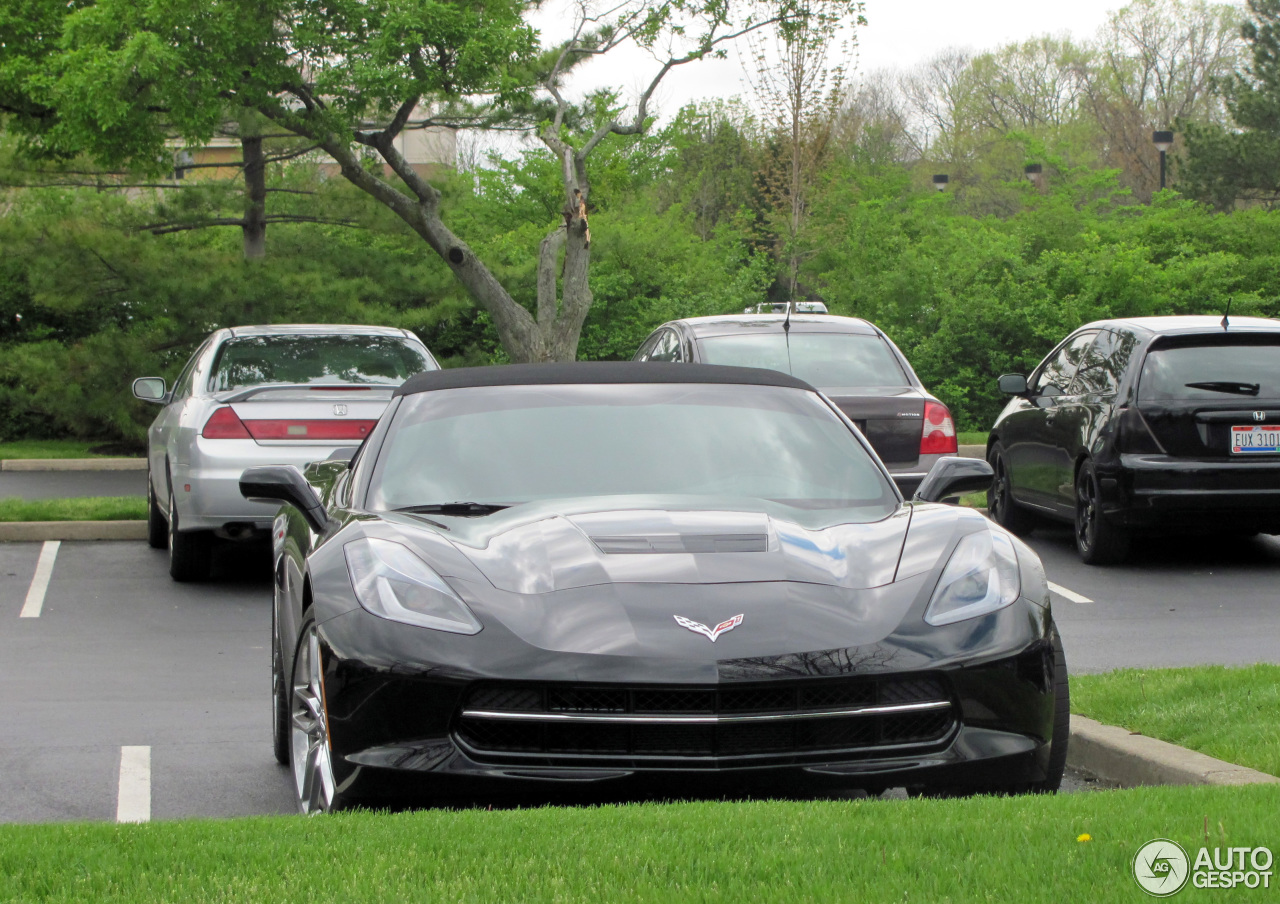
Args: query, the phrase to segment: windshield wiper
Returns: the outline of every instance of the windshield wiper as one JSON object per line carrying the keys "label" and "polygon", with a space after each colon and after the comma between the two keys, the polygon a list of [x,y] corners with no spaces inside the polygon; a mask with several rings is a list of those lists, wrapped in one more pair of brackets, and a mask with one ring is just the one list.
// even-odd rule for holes
{"label": "windshield wiper", "polygon": [[1256,396],[1260,393],[1260,384],[1226,381],[1207,381],[1205,382],[1193,382],[1184,384],[1186,387],[1233,394]]}
{"label": "windshield wiper", "polygon": [[453,502],[408,506],[392,509],[395,511],[420,514],[436,514],[456,516],[484,516],[510,507],[509,505],[473,502]]}

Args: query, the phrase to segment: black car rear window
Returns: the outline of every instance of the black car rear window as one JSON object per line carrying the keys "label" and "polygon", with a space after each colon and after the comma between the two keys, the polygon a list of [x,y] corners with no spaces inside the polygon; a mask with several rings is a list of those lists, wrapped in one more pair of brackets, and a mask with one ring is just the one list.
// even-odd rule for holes
{"label": "black car rear window", "polygon": [[1222,401],[1238,398],[1280,398],[1280,335],[1228,335],[1170,339],[1148,352],[1141,372],[1138,394],[1140,400],[1152,401],[1200,399]]}
{"label": "black car rear window", "polygon": [[209,382],[210,392],[272,384],[311,384],[346,383],[397,386],[416,373],[436,368],[419,347],[405,339],[388,336],[344,335],[277,335],[233,338],[224,343],[218,353]]}
{"label": "black car rear window", "polygon": [[789,373],[817,387],[909,386],[906,375],[886,342],[879,335],[799,332],[793,329],[790,334],[778,332],[755,334],[739,334],[701,338],[699,344],[703,361],[710,364],[733,365],[764,368]]}

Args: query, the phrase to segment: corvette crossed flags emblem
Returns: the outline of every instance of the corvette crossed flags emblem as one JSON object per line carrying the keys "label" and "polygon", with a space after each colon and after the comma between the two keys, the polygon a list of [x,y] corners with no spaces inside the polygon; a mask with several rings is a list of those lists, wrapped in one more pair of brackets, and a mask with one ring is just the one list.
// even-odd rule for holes
{"label": "corvette crossed flags emblem", "polygon": [[741,624],[744,618],[744,614],[739,614],[720,623],[713,628],[709,628],[703,624],[678,615],[673,616],[679,625],[689,630],[704,636],[714,643],[720,635],[729,631]]}

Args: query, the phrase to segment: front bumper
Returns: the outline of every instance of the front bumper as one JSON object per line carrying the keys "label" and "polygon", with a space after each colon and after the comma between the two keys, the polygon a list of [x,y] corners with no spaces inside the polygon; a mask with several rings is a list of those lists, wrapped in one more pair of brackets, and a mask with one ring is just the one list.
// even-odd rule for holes
{"label": "front bumper", "polygon": [[182,531],[219,529],[231,524],[252,524],[255,528],[268,529],[279,508],[277,504],[250,502],[240,494],[239,481],[244,470],[250,467],[269,465],[293,465],[301,469],[312,462],[326,459],[334,450],[351,443],[262,445],[252,440],[208,440],[197,435],[186,462],[175,462],[173,469],[173,486]]}
{"label": "front bumper", "polygon": [[[447,656],[410,665],[402,649],[404,637],[424,635],[355,610],[320,624],[327,713],[337,781],[358,784],[362,794],[398,793],[409,787],[438,796],[517,792],[530,783],[602,783],[626,786],[687,781],[703,789],[723,786],[726,791],[779,782],[874,788],[907,785],[988,786],[1039,781],[1045,777],[1053,722],[1053,668],[1047,612],[1019,602],[1024,614],[1004,612],[999,644],[966,656],[945,653],[948,629],[931,629],[940,639],[935,650],[920,636],[888,638],[870,647],[696,664],[579,654],[518,655],[507,660],[500,675]],[[859,681],[893,685],[935,680],[947,705],[945,716],[910,734],[881,716],[875,726],[852,734],[831,718],[816,743],[811,728],[820,719],[784,717],[793,741],[780,740],[777,723],[766,723],[754,750],[749,737],[737,736],[736,746],[724,744],[724,728],[709,729],[707,746],[690,748],[688,731],[670,747],[642,747],[627,727],[612,748],[587,731],[576,746],[558,727],[541,746],[520,741],[491,744],[464,716],[477,688],[550,688],[566,692],[633,690],[725,694],[757,690],[852,687]],[[955,634],[975,629],[960,623]],[[844,716],[846,726],[863,717]]]}
{"label": "front bumper", "polygon": [[1104,510],[1120,525],[1149,530],[1219,529],[1227,527],[1273,532],[1280,531],[1280,460],[1192,460],[1162,455],[1122,454],[1117,472],[1100,475]]}

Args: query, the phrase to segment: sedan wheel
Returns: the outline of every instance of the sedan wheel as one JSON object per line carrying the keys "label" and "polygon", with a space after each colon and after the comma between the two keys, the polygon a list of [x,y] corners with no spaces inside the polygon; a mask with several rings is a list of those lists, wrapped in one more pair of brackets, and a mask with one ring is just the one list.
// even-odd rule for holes
{"label": "sedan wheel", "polygon": [[307,619],[294,660],[292,679],[291,732],[291,760],[299,809],[304,815],[335,810],[335,784],[326,724],[318,633],[313,619]]}
{"label": "sedan wheel", "polygon": [[167,528],[168,532],[169,566],[171,577],[177,582],[194,582],[208,580],[211,566],[212,535],[205,531],[181,532],[179,528],[175,491],[170,486]]}
{"label": "sedan wheel", "polygon": [[1083,562],[1090,565],[1103,565],[1121,562],[1127,557],[1129,549],[1129,534],[1112,523],[1102,511],[1098,481],[1092,462],[1086,461],[1080,467],[1076,481],[1076,500],[1075,533],[1078,551]]}
{"label": "sedan wheel", "polygon": [[168,544],[168,525],[165,515],[161,510],[156,499],[151,473],[148,469],[147,482],[147,500],[148,504],[147,537],[148,545],[155,549],[165,549]]}

